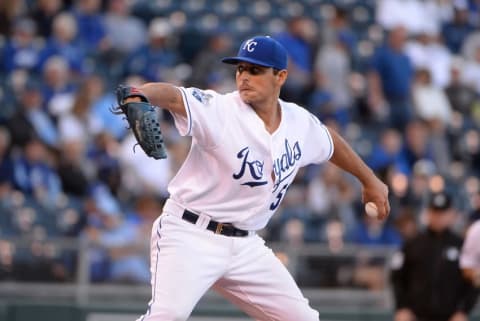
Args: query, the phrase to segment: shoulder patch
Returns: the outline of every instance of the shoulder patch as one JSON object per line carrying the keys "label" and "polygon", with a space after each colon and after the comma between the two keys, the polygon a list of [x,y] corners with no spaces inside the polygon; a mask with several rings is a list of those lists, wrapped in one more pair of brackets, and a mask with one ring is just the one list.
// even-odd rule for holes
{"label": "shoulder patch", "polygon": [[203,91],[199,89],[195,88],[193,88],[191,92],[192,95],[200,102],[205,105],[209,105],[211,98],[214,97],[210,94],[206,93]]}
{"label": "shoulder patch", "polygon": [[396,252],[396,254],[395,252],[391,258],[390,265],[390,266],[392,270],[396,270],[401,269],[404,263],[404,254],[401,252]]}
{"label": "shoulder patch", "polygon": [[447,260],[452,261],[457,261],[459,258],[460,254],[460,250],[457,248],[453,246],[451,246],[446,249],[445,255],[447,259]]}

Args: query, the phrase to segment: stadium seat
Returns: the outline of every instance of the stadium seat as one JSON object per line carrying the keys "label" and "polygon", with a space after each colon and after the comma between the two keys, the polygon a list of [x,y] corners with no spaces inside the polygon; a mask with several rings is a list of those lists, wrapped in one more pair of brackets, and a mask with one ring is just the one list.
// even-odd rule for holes
{"label": "stadium seat", "polygon": [[259,25],[255,23],[253,19],[247,16],[239,16],[232,19],[228,24],[228,30],[230,30],[231,34],[234,34],[234,38],[236,43],[243,41],[246,37],[250,37],[262,33],[262,29]]}
{"label": "stadium seat", "polygon": [[289,2],[282,6],[279,10],[279,15],[284,18],[289,18],[299,16],[301,16],[305,14],[305,9],[303,4],[299,2]]}
{"label": "stadium seat", "polygon": [[279,33],[285,30],[286,28],[286,21],[283,19],[277,18],[273,18],[268,21],[264,27],[264,33],[270,35],[274,35]]}
{"label": "stadium seat", "polygon": [[143,20],[147,25],[150,20],[156,17],[162,16],[166,16],[172,12],[179,9],[179,2],[174,0],[164,0],[160,1],[138,1],[133,5],[131,10],[132,14],[138,17]]}
{"label": "stadium seat", "polygon": [[220,24],[220,19],[216,14],[210,13],[205,15],[204,15],[195,20],[194,25],[197,29],[203,32],[207,32],[207,33],[219,28]]}
{"label": "stadium seat", "polygon": [[335,12],[335,6],[329,3],[322,3],[318,8],[318,12],[315,16],[322,20],[323,21],[329,20],[333,16]]}
{"label": "stadium seat", "polygon": [[[256,20],[264,20],[274,15],[270,2],[265,0],[259,0],[261,1],[256,1],[249,6],[246,11],[248,15]],[[260,21],[255,21],[258,22]]]}
{"label": "stadium seat", "polygon": [[215,0],[214,1],[210,1],[209,6],[213,12],[217,14],[223,18],[226,18],[234,16],[240,14],[245,6],[240,5],[240,4],[238,0],[223,0],[219,2]]}
{"label": "stadium seat", "polygon": [[358,30],[358,29],[362,29],[363,30],[367,28],[374,22],[374,14],[373,9],[369,7],[362,4],[360,5],[356,5],[349,11],[350,13],[350,17],[352,24],[353,27]]}
{"label": "stadium seat", "polygon": [[184,11],[187,16],[191,16],[190,15],[194,16],[202,13],[206,13],[210,11],[205,0],[184,0],[186,1],[181,1],[180,9]]}

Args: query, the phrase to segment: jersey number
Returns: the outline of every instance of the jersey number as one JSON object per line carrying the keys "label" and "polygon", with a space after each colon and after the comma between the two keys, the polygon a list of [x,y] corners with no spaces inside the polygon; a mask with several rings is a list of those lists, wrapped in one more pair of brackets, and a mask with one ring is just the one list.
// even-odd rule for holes
{"label": "jersey number", "polygon": [[276,199],[270,206],[270,210],[274,210],[278,207],[284,196],[288,187],[289,187],[289,184],[285,184],[278,193],[276,197]]}

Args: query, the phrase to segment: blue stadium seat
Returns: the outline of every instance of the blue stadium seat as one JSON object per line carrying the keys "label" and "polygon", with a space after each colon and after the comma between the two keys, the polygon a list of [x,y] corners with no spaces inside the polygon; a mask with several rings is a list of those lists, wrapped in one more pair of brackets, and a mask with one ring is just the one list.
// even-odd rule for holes
{"label": "blue stadium seat", "polygon": [[211,11],[209,7],[207,6],[207,2],[204,0],[186,0],[184,1],[177,1],[181,3],[181,4],[179,8],[184,11],[187,16],[195,16],[203,13],[207,13]]}
{"label": "blue stadium seat", "polygon": [[313,6],[315,6],[325,1],[323,0],[303,0],[304,5]]}
{"label": "blue stadium seat", "polygon": [[283,6],[279,8],[278,12],[280,16],[287,19],[293,17],[298,16],[302,16],[306,14],[304,5],[302,3],[298,2],[288,2]]}
{"label": "blue stadium seat", "polygon": [[244,3],[243,5],[237,0],[220,0],[222,1],[214,0],[210,0],[208,6],[212,12],[217,14],[221,17],[225,19],[226,18],[235,16],[243,13],[245,7]]}
{"label": "blue stadium seat", "polygon": [[335,6],[330,3],[323,3],[318,7],[317,11],[314,16],[321,21],[325,21],[328,20],[334,15],[335,11]]}
{"label": "blue stadium seat", "polygon": [[179,3],[181,2],[174,0],[163,0],[159,1],[145,1],[148,6],[148,10],[155,13],[155,16],[161,15],[163,16],[167,15],[172,12],[179,9]]}
{"label": "blue stadium seat", "polygon": [[201,16],[195,19],[193,19],[193,24],[189,25],[202,32],[203,32],[207,33],[217,29],[220,27],[221,23],[219,16],[213,13],[209,13]]}
{"label": "blue stadium seat", "polygon": [[353,27],[358,30],[358,29],[362,29],[363,30],[367,28],[373,23],[374,23],[374,13],[373,8],[370,7],[363,4],[358,4],[354,6],[353,6],[349,12],[351,22]]}
{"label": "blue stadium seat", "polygon": [[249,16],[256,20],[257,23],[261,21],[264,21],[269,18],[275,15],[277,13],[276,12],[269,1],[265,0],[259,0],[261,1],[256,1],[251,4],[251,5],[247,7],[246,12]]}
{"label": "blue stadium seat", "polygon": [[254,21],[253,19],[247,16],[239,16],[232,19],[228,24],[228,28],[235,37],[239,40],[236,42],[241,42],[244,38],[256,35],[262,32],[259,27]]}
{"label": "blue stadium seat", "polygon": [[286,28],[286,22],[284,19],[278,18],[271,18],[263,27],[263,33],[269,35],[274,35],[283,32]]}

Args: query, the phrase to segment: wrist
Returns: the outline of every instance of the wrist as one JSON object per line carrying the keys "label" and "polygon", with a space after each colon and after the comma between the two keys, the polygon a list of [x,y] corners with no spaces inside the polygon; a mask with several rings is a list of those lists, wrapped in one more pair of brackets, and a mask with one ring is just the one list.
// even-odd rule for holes
{"label": "wrist", "polygon": [[358,179],[362,185],[366,187],[371,185],[375,185],[377,183],[378,179],[374,172],[369,168],[370,167],[365,166],[365,170],[363,170],[361,174],[357,176]]}
{"label": "wrist", "polygon": [[121,104],[131,102],[149,102],[149,101],[145,94],[139,89],[135,87],[131,86],[129,86],[119,85],[116,90],[117,100],[119,104]]}

